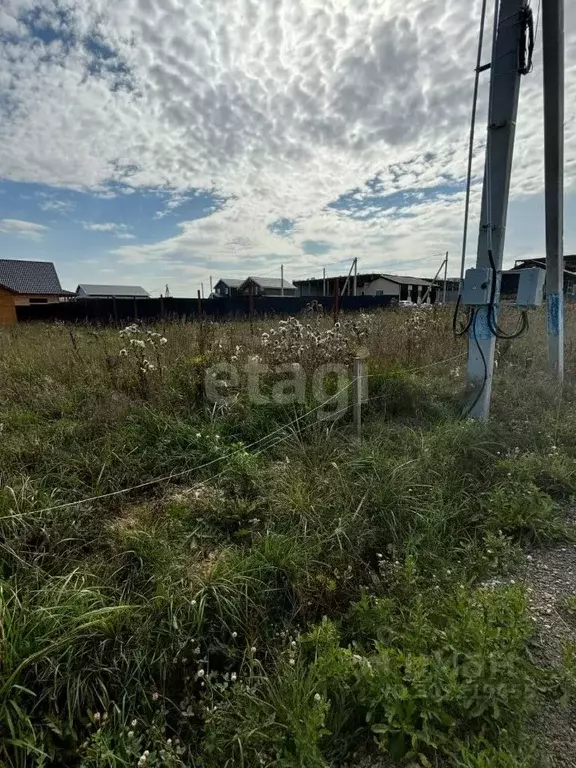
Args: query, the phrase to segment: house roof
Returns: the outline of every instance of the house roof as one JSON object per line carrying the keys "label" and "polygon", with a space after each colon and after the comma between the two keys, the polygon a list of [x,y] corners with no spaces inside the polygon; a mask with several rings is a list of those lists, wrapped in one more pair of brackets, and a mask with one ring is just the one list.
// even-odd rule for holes
{"label": "house roof", "polygon": [[229,279],[225,278],[220,278],[215,285],[222,283],[231,288],[238,288],[245,280],[232,278]]}
{"label": "house roof", "polygon": [[262,288],[281,289],[283,284],[284,289],[290,289],[295,290],[295,286],[290,282],[286,280],[281,280],[280,278],[270,277],[258,277],[250,276],[240,284],[243,285],[250,280]]}
{"label": "house roof", "polygon": [[117,297],[119,298],[126,297],[130,298],[135,297],[150,298],[149,294],[140,286],[130,286],[87,284],[80,284],[77,289],[76,294],[92,297]]}
{"label": "house roof", "polygon": [[[526,257],[514,260],[518,263],[521,262],[541,262],[545,263],[546,259],[546,255],[539,257]],[[572,260],[576,259],[576,254],[564,254],[564,259],[568,259]]]}
{"label": "house roof", "polygon": [[0,259],[0,284],[9,289],[19,294],[66,295],[70,293],[62,289],[54,264],[50,262],[6,259]]}
{"label": "house roof", "polygon": [[[411,276],[400,276],[391,274],[375,273],[357,274],[357,284],[361,286],[381,278],[397,284],[416,285],[429,286],[433,285],[432,281],[427,279]],[[308,280],[301,280],[295,281],[296,286],[307,283],[322,283],[324,278],[313,278]],[[331,281],[337,279],[344,280],[349,276],[343,275],[338,277],[328,277],[327,280]],[[351,282],[354,277],[350,277]]]}
{"label": "house roof", "polygon": [[[521,260],[524,262],[523,266],[519,266],[503,271],[501,275],[519,275],[532,264],[533,268],[545,269],[545,265],[544,261],[540,260]],[[576,278],[576,272],[571,270],[565,269],[563,271],[564,275],[569,277]]]}

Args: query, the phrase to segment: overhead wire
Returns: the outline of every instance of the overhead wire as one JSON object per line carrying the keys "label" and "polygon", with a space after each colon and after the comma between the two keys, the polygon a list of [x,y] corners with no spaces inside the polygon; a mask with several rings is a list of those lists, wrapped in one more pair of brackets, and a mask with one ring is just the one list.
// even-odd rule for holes
{"label": "overhead wire", "polygon": [[469,221],[471,190],[474,150],[476,121],[478,104],[479,88],[487,6],[487,0],[482,0],[481,13],[474,83],[469,141],[468,160],[466,185],[464,219],[461,258],[459,291],[454,311],[452,324],[455,335],[464,336],[469,330],[472,320],[472,311],[469,312],[467,321],[464,325],[458,326],[458,318],[461,302],[461,297],[465,266],[467,246]]}

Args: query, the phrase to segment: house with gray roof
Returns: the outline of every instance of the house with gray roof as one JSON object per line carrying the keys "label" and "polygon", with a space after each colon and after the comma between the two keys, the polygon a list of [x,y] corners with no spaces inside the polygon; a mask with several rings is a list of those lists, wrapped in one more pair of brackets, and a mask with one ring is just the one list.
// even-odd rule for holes
{"label": "house with gray roof", "polygon": [[226,278],[221,278],[214,286],[214,296],[219,298],[222,297],[229,297],[237,295],[239,288],[244,281],[242,279]]}
{"label": "house with gray roof", "polygon": [[59,301],[74,295],[70,292],[63,290],[54,265],[52,262],[9,259],[0,259],[0,287],[7,293],[11,293],[15,305],[42,304]]}
{"label": "house with gray roof", "polygon": [[133,299],[150,298],[149,293],[145,289],[140,286],[108,285],[93,284],[79,284],[75,293],[77,298],[90,299],[102,299],[107,298],[124,299],[128,298]]}
{"label": "house with gray roof", "polygon": [[274,277],[255,277],[251,276],[242,282],[238,289],[238,293],[243,295],[266,296],[276,296],[295,297],[297,293],[297,289],[291,282]]}

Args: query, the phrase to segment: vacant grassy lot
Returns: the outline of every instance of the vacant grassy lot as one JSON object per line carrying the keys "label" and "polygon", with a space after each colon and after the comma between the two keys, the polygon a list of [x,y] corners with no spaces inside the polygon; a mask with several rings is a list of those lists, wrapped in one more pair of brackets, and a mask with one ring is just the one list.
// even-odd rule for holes
{"label": "vacant grassy lot", "polygon": [[[574,707],[576,665],[568,647],[561,662],[543,665],[534,653],[534,628],[523,587],[510,578],[531,549],[574,539],[564,517],[576,489],[576,412],[572,379],[576,366],[576,313],[567,313],[568,384],[561,399],[545,371],[544,317],[536,314],[527,337],[500,346],[492,422],[482,425],[461,419],[465,377],[465,342],[454,339],[448,311],[401,311],[345,318],[335,330],[327,318],[284,323],[192,325],[175,323],[127,332],[62,326],[21,326],[0,331],[0,765],[15,768],[34,766],[163,766],[320,768],[349,765],[406,765],[501,768],[547,764],[534,714],[543,707]],[[361,444],[355,439],[348,411],[337,420],[319,421],[311,386],[295,405],[264,402],[278,379],[265,379],[261,404],[249,401],[242,379],[228,384],[228,405],[206,399],[204,383],[215,363],[293,365],[309,375],[321,363],[349,364],[359,346],[368,352],[369,393]],[[328,375],[324,396],[340,403],[339,383]],[[573,602],[567,597],[563,609],[570,621]]]}

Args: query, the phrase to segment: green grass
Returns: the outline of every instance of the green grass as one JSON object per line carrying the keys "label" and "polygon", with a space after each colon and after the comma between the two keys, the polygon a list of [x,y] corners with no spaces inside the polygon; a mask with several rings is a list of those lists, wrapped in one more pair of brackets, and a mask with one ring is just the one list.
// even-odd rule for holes
{"label": "green grass", "polygon": [[[348,414],[333,425],[303,414],[316,405],[309,390],[300,405],[251,405],[241,388],[232,406],[214,407],[202,396],[201,373],[214,362],[259,355],[264,363],[290,362],[292,340],[272,348],[261,344],[265,323],[253,333],[242,322],[199,327],[173,323],[159,330],[169,341],[148,351],[155,368],[142,373],[139,354],[119,355],[129,342],[114,330],[23,325],[0,332],[0,766],[57,766],[276,766],[308,768],[355,763],[359,752],[384,755],[395,764],[443,765],[464,768],[539,766],[541,757],[530,720],[545,696],[569,701],[575,688],[571,655],[559,670],[539,669],[530,652],[533,629],[521,587],[483,587],[485,581],[514,571],[528,548],[574,538],[562,515],[576,488],[576,414],[571,386],[559,400],[540,360],[532,361],[527,381],[527,339],[501,354],[495,384],[494,419],[485,425],[461,420],[462,361],[436,365],[465,351],[451,336],[449,315],[434,310],[416,321],[411,313],[389,312],[343,322],[340,341],[322,355],[347,365],[358,338],[369,351],[370,389],[361,444],[355,439]],[[178,476],[127,493],[76,504],[79,499],[107,494],[174,474]],[[310,371],[318,354],[307,347],[298,359]],[[542,345],[542,318],[536,316],[530,341]],[[323,319],[309,332],[319,336],[331,326]],[[569,338],[575,318],[568,312]]]}

